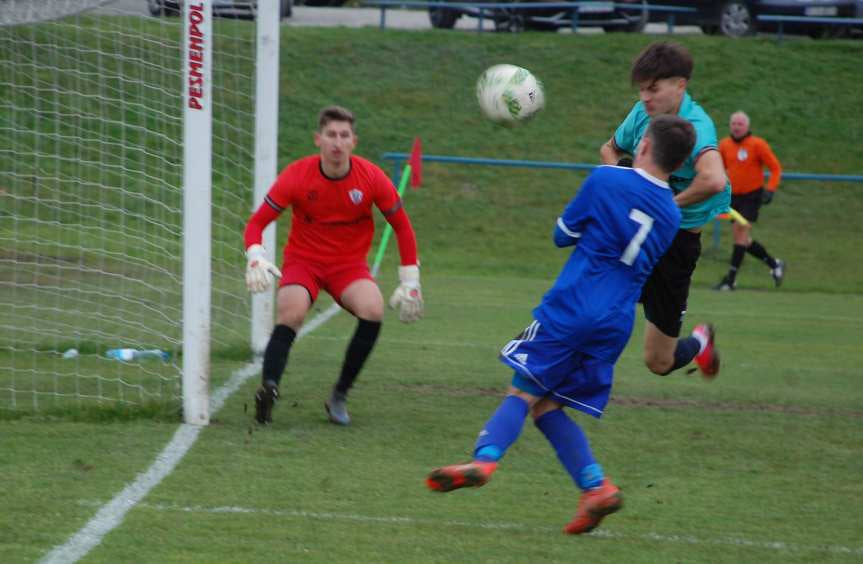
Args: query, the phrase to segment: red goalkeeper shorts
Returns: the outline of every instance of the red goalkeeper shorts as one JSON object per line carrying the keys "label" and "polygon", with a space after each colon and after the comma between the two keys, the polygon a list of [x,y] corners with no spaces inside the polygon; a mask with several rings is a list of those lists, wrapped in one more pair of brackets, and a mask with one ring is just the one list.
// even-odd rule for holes
{"label": "red goalkeeper shorts", "polygon": [[280,287],[292,284],[297,284],[306,288],[310,295],[312,303],[316,300],[321,289],[326,290],[339,304],[342,293],[352,282],[362,279],[368,279],[374,281],[365,260],[334,263],[320,263],[292,257],[285,257],[283,265],[281,269],[282,275],[279,285]]}

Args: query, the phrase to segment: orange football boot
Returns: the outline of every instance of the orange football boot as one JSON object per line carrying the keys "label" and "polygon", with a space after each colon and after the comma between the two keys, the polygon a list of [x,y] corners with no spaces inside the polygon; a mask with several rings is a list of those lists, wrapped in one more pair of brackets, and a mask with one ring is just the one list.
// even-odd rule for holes
{"label": "orange football boot", "polygon": [[564,532],[568,534],[581,534],[589,532],[596,528],[604,517],[617,511],[623,506],[623,497],[620,490],[606,477],[600,487],[583,492],[579,500],[576,514],[572,521],[564,527]]}
{"label": "orange football boot", "polygon": [[469,463],[446,466],[433,470],[426,479],[426,484],[429,489],[440,492],[446,492],[465,487],[480,487],[486,484],[497,467],[497,462],[475,461]]}

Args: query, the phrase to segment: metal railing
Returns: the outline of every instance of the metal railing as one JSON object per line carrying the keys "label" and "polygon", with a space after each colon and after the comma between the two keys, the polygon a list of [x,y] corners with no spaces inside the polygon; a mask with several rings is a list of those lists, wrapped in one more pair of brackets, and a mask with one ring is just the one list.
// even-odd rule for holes
{"label": "metal railing", "polygon": [[[579,14],[590,13],[595,14],[599,5],[610,11],[621,10],[651,12],[651,11],[668,13],[667,25],[669,33],[673,33],[676,13],[695,13],[697,9],[689,7],[658,5],[639,3],[577,2],[454,2],[407,0],[364,0],[360,5],[380,8],[380,29],[386,28],[386,13],[388,9],[401,8],[414,8],[452,10],[478,19],[477,31],[484,31],[483,21],[487,18],[493,19],[498,18],[500,10],[517,11],[551,8],[557,8],[570,15],[569,27],[575,32],[579,26]],[[551,22],[549,18],[537,18],[552,23],[561,23],[560,27],[567,27],[565,20],[558,20]]]}
{"label": "metal railing", "polygon": [[759,22],[773,22],[778,24],[777,35],[777,40],[781,41],[783,37],[785,23],[820,24],[842,26],[859,26],[863,29],[863,18],[829,17],[803,16],[765,15],[758,15],[757,18]]}
{"label": "metal railing", "polygon": [[[587,163],[580,163],[482,158],[436,155],[422,155],[422,162],[449,163],[467,165],[477,165],[564,170],[577,171],[589,171],[602,165]],[[836,174],[826,174],[802,172],[782,172],[782,180],[803,180],[835,182],[863,183],[863,174],[858,175]],[[393,173],[392,178],[397,180],[400,176],[403,163],[409,159],[410,153],[394,152],[387,152],[382,155],[382,159],[393,163]],[[719,249],[720,241],[721,222],[718,218],[713,221],[713,250]]]}

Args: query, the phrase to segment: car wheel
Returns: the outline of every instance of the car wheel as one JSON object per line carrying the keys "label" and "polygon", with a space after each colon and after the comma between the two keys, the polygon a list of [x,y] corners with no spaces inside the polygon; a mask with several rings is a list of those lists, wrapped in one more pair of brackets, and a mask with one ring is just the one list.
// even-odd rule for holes
{"label": "car wheel", "polygon": [[743,1],[730,1],[723,4],[720,13],[720,17],[719,28],[722,34],[731,37],[740,37],[751,35],[755,32],[755,22],[748,5]]}
{"label": "car wheel", "polygon": [[165,16],[178,17],[182,11],[181,0],[177,0],[166,4],[166,0],[147,0],[148,8],[149,13],[153,16]]}
{"label": "car wheel", "polygon": [[283,19],[292,17],[293,0],[280,0],[280,18]]}
{"label": "car wheel", "polygon": [[452,29],[461,15],[458,10],[439,8],[429,8],[428,12],[430,22],[433,28],[442,29]]}
{"label": "car wheel", "polygon": [[165,11],[164,6],[159,0],[147,0],[148,11],[151,16],[156,16],[156,17],[164,15]]}
{"label": "car wheel", "polygon": [[513,10],[501,9],[494,12],[494,20],[495,30],[499,32],[511,32],[515,33],[524,31],[526,27],[525,23],[525,19],[523,15],[517,11]]}

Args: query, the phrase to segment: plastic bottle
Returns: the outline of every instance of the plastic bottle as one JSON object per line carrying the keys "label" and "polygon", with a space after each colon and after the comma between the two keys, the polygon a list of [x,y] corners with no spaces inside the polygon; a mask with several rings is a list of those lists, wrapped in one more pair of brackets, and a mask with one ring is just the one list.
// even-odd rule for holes
{"label": "plastic bottle", "polygon": [[106,356],[109,358],[122,361],[127,361],[149,359],[159,359],[166,363],[170,358],[170,353],[158,349],[140,350],[129,348],[119,348],[117,349],[111,349],[106,352]]}

